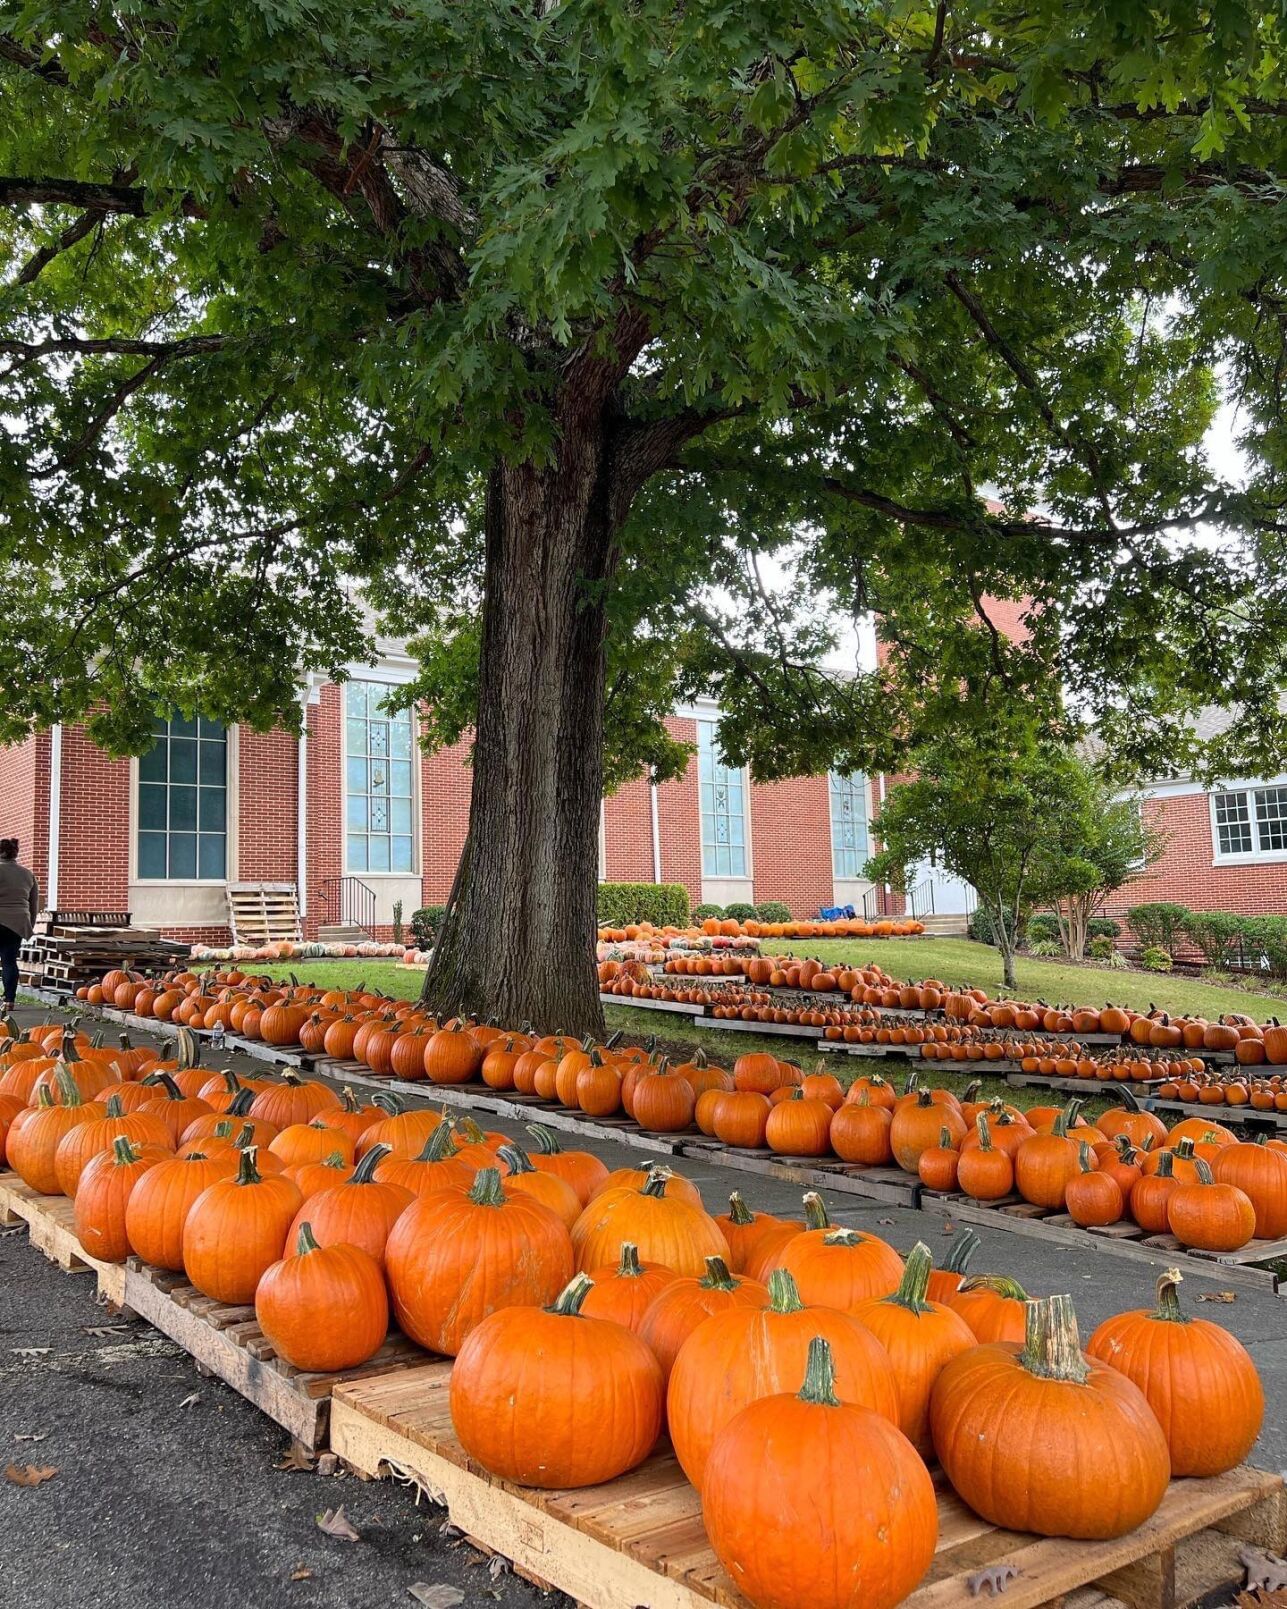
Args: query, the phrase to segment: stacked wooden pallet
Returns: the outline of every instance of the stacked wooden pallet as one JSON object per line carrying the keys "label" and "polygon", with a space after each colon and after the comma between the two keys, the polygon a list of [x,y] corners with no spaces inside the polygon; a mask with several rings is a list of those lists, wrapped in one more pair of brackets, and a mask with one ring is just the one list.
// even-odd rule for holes
{"label": "stacked wooden pallet", "polygon": [[235,945],[256,947],[279,942],[299,942],[302,934],[296,887],[293,883],[234,883],[227,886],[229,924]]}
{"label": "stacked wooden pallet", "polygon": [[63,913],[54,913],[24,945],[20,953],[20,978],[24,987],[70,997],[78,987],[99,982],[106,972],[116,969],[150,972],[167,969],[188,957],[189,945],[164,939],[153,931],[130,927],[128,913],[121,913],[125,920],[118,926],[72,924],[53,920]]}

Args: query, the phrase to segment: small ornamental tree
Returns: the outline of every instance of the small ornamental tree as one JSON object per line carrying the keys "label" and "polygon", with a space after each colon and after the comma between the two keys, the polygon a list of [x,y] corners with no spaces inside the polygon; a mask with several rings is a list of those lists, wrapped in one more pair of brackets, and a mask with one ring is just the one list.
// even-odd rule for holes
{"label": "small ornamental tree", "polygon": [[1033,875],[1045,840],[1058,829],[1066,791],[1076,776],[1078,764],[1065,750],[1038,737],[1023,721],[992,719],[965,738],[958,734],[937,738],[915,753],[915,778],[890,788],[872,829],[884,847],[866,863],[865,876],[905,889],[911,868],[930,859],[973,885],[990,922],[991,940],[1002,956],[1004,985],[1015,990],[1014,956],[1031,898]]}
{"label": "small ornamental tree", "polygon": [[[1281,362],[1287,209],[1278,205],[1287,137],[1279,12],[1244,0],[1108,8],[1082,0],[875,0],[529,0],[276,0],[270,5],[0,0],[0,737],[74,719],[119,753],[147,746],[154,713],[176,706],[258,726],[302,723],[301,674],[338,671],[372,651],[373,611],[417,642],[428,742],[473,736],[470,832],[425,988],[431,1005],[580,1031],[601,1027],[593,954],[599,800],[626,775],[672,775],[688,758],[661,723],[697,687],[719,695],[722,752],[768,778],[806,770],[887,768],[949,720],[960,680],[990,673],[1039,708],[1071,684],[1124,760],[1200,761],[1186,718],[1205,700],[1236,699],[1239,711],[1211,763],[1272,775],[1287,731],[1275,694],[1287,670]],[[880,671],[837,680],[819,669],[834,642],[825,602],[845,617],[872,611],[899,655]],[[1219,399],[1215,364],[1236,393],[1251,472],[1237,488],[1220,479],[1200,446]],[[989,598],[1035,601],[1022,642],[992,629]],[[1219,547],[1183,540],[1198,521],[1221,530]]]}
{"label": "small ornamental tree", "polygon": [[1031,869],[1029,887],[1033,903],[1048,907],[1057,919],[1061,947],[1068,956],[1079,960],[1085,953],[1089,925],[1108,897],[1153,866],[1165,847],[1166,835],[1144,821],[1139,798],[1123,795],[1089,766],[1073,759],[1066,769],[1066,783],[1053,829],[1040,846]]}

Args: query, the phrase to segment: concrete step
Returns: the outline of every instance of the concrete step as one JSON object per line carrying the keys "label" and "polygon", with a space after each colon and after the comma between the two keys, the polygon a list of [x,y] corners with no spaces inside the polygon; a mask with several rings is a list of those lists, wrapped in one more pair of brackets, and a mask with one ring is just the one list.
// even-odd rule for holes
{"label": "concrete step", "polygon": [[355,924],[339,925],[322,925],[318,931],[318,941],[324,944],[355,944],[369,941],[371,935]]}
{"label": "concrete step", "polygon": [[962,913],[936,913],[924,915],[918,919],[923,922],[926,933],[944,937],[962,937],[967,935],[968,917]]}

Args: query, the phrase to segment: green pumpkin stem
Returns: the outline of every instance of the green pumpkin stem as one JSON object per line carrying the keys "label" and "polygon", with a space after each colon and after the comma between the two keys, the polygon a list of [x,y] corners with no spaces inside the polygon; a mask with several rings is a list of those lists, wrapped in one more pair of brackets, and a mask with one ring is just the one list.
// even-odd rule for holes
{"label": "green pumpkin stem", "polygon": [[59,1063],[55,1072],[55,1081],[61,1096],[61,1105],[75,1107],[83,1104],[83,1099],[79,1088],[72,1077],[65,1060]]}
{"label": "green pumpkin stem", "polygon": [[971,1229],[963,1227],[950,1246],[940,1265],[940,1271],[963,1275],[969,1262],[977,1251],[981,1243],[979,1236]]}
{"label": "green pumpkin stem", "polygon": [[1198,1157],[1195,1161],[1196,1174],[1198,1183],[1205,1185],[1210,1185],[1214,1183],[1214,1178],[1209,1165],[1205,1159]]}
{"label": "green pumpkin stem", "polygon": [[979,1092],[982,1088],[982,1080],[976,1079],[969,1082],[959,1098],[961,1104],[971,1103],[976,1100]]}
{"label": "green pumpkin stem", "polygon": [[1178,1323],[1189,1323],[1189,1319],[1180,1306],[1178,1289],[1183,1277],[1178,1268],[1169,1268],[1159,1275],[1156,1286],[1157,1306],[1153,1316],[1158,1321]]}
{"label": "green pumpkin stem", "polygon": [[251,1185],[261,1183],[261,1178],[256,1165],[257,1147],[251,1145],[241,1150],[236,1181],[239,1185]]}
{"label": "green pumpkin stem", "polygon": [[500,1207],[506,1205],[506,1198],[503,1191],[500,1172],[495,1168],[486,1168],[479,1171],[469,1193],[469,1199],[475,1206]]}
{"label": "green pumpkin stem", "polygon": [[364,1184],[374,1182],[375,1170],[386,1157],[392,1154],[391,1147],[381,1144],[376,1144],[367,1151],[354,1169],[348,1182],[354,1184]]}
{"label": "green pumpkin stem", "polygon": [[255,1091],[248,1087],[241,1087],[229,1105],[226,1109],[226,1114],[235,1117],[247,1116],[255,1098]]}
{"label": "green pumpkin stem", "polygon": [[1025,1341],[1019,1359],[1021,1366],[1038,1378],[1085,1384],[1090,1372],[1081,1350],[1075,1312],[1070,1295],[1055,1295],[1042,1299],[1032,1300],[1027,1303]]}
{"label": "green pumpkin stem", "polygon": [[456,1155],[457,1149],[451,1125],[446,1121],[436,1126],[426,1140],[419,1155],[413,1160],[420,1162],[438,1162],[449,1160]]}
{"label": "green pumpkin stem", "polygon": [[641,1191],[642,1195],[654,1198],[664,1197],[667,1186],[672,1176],[671,1170],[662,1167],[650,1168],[649,1176]]}
{"label": "green pumpkin stem", "polygon": [[1015,1300],[1027,1303],[1031,1300],[1025,1289],[1012,1277],[1006,1275],[984,1274],[966,1278],[959,1287],[962,1292],[981,1290],[987,1290],[1005,1299]]}
{"label": "green pumpkin stem", "polygon": [[729,1200],[729,1218],[732,1223],[741,1226],[754,1225],[755,1216],[746,1205],[739,1192],[735,1190],[730,1193]]}
{"label": "green pumpkin stem", "polygon": [[1194,1160],[1195,1154],[1194,1143],[1192,1139],[1186,1136],[1180,1140],[1174,1148],[1174,1155],[1184,1160]]}
{"label": "green pumpkin stem", "polygon": [[740,1282],[733,1277],[722,1257],[712,1254],[705,1259],[706,1272],[699,1282],[700,1288],[733,1291],[739,1288]]}
{"label": "green pumpkin stem", "polygon": [[803,1196],[806,1226],[808,1230],[828,1229],[833,1226],[825,1206],[818,1192],[810,1191]]}
{"label": "green pumpkin stem", "polygon": [[916,1103],[919,1108],[929,1108],[934,1104],[931,1091],[926,1088],[921,1088],[916,1091]]}
{"label": "green pumpkin stem", "polygon": [[142,1081],[146,1084],[153,1084],[160,1085],[165,1091],[167,1099],[180,1099],[184,1098],[181,1090],[168,1070],[159,1073],[151,1074]]}
{"label": "green pumpkin stem", "polygon": [[939,1149],[949,1151],[954,1150],[951,1134],[947,1126],[940,1127],[939,1144]]}
{"label": "green pumpkin stem", "polygon": [[986,1114],[981,1112],[976,1115],[975,1123],[980,1149],[986,1152],[994,1149],[991,1138],[991,1134]]}
{"label": "green pumpkin stem", "polygon": [[534,1149],[538,1154],[547,1155],[561,1154],[561,1147],[556,1135],[545,1125],[535,1123],[524,1126],[534,1142]]}
{"label": "green pumpkin stem", "polygon": [[189,1153],[182,1159],[188,1162],[208,1161],[208,1155],[199,1151]]}
{"label": "green pumpkin stem", "polygon": [[807,1356],[805,1378],[798,1396],[800,1401],[814,1405],[840,1406],[835,1391],[835,1374],[833,1358],[829,1344],[823,1337],[815,1336],[810,1342]]}
{"label": "green pumpkin stem", "polygon": [[302,1256],[318,1250],[319,1246],[309,1223],[305,1222],[300,1225],[296,1242],[296,1249],[297,1255]]}
{"label": "green pumpkin stem", "polygon": [[1096,1171],[1096,1162],[1091,1152],[1089,1144],[1085,1141],[1080,1141],[1078,1159],[1080,1172],[1085,1173]]}
{"label": "green pumpkin stem", "polygon": [[1164,1151],[1158,1154],[1158,1165],[1155,1171],[1156,1177],[1169,1178],[1174,1178],[1173,1157],[1171,1151]]}
{"label": "green pumpkin stem", "polygon": [[582,1272],[574,1276],[547,1311],[562,1316],[578,1316],[586,1296],[593,1287],[594,1282],[586,1273]]}
{"label": "green pumpkin stem", "polygon": [[931,1310],[932,1305],[928,1299],[928,1282],[933,1266],[932,1255],[928,1247],[922,1242],[917,1242],[907,1255],[903,1275],[897,1290],[885,1299],[888,1303],[898,1305],[917,1316]]}
{"label": "green pumpkin stem", "polygon": [[128,1165],[140,1161],[140,1153],[135,1150],[127,1136],[117,1136],[113,1142],[113,1150],[116,1163],[120,1165]]}
{"label": "green pumpkin stem", "polygon": [[113,1094],[105,1104],[106,1116],[113,1119],[121,1118],[125,1115],[119,1094]]}
{"label": "green pumpkin stem", "polygon": [[505,1163],[510,1175],[534,1174],[536,1171],[527,1153],[515,1142],[500,1147],[497,1153],[499,1159]]}
{"label": "green pumpkin stem", "polygon": [[621,1245],[620,1257],[617,1273],[618,1277],[630,1278],[641,1277],[643,1273],[639,1258],[637,1244],[626,1242]]}
{"label": "green pumpkin stem", "polygon": [[784,1314],[802,1311],[804,1307],[795,1281],[789,1270],[778,1268],[771,1272],[767,1281],[770,1300],[770,1308],[774,1313]]}
{"label": "green pumpkin stem", "polygon": [[860,1232],[848,1227],[836,1227],[831,1229],[824,1235],[823,1242],[826,1246],[838,1246],[853,1247],[862,1244],[865,1238]]}

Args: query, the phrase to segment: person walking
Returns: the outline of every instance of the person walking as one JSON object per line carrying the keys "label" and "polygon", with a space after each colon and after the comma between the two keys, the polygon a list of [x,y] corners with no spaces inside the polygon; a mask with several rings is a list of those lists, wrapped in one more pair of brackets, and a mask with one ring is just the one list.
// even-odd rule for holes
{"label": "person walking", "polygon": [[16,1002],[18,979],[18,954],[21,943],[31,935],[39,906],[37,883],[33,873],[18,862],[19,842],[16,838],[0,839],[0,982],[3,988],[5,1013],[12,1012]]}

